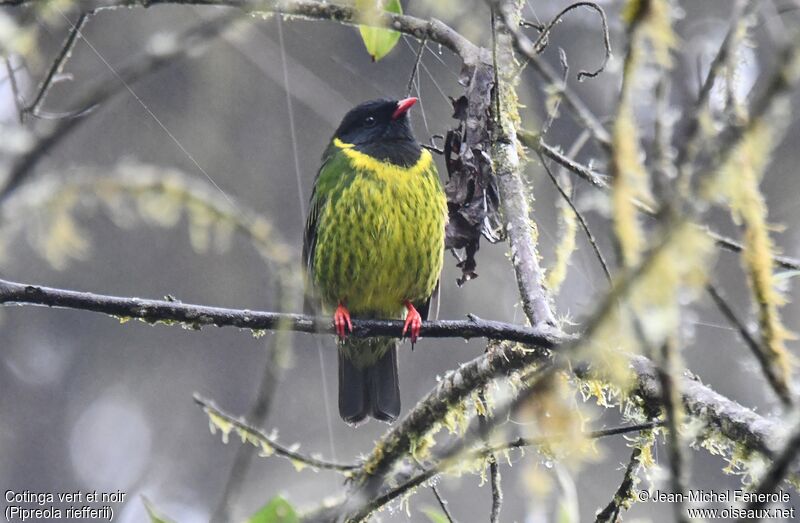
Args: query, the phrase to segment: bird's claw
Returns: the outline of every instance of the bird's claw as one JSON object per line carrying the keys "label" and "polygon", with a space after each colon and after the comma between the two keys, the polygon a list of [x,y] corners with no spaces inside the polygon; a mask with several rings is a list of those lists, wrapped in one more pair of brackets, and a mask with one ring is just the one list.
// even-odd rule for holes
{"label": "bird's claw", "polygon": [[410,340],[413,346],[419,338],[422,321],[422,318],[411,302],[406,302],[407,313],[402,333],[404,337],[409,330],[410,332]]}
{"label": "bird's claw", "polygon": [[345,340],[348,332],[352,332],[353,329],[349,312],[345,306],[340,302],[334,314],[334,325],[338,336],[341,342]]}

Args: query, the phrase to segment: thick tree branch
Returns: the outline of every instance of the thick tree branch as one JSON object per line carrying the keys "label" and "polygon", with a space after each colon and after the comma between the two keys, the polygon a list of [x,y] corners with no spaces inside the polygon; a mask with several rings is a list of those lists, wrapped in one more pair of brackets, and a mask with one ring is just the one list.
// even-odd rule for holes
{"label": "thick tree branch", "polygon": [[557,328],[555,317],[551,309],[550,298],[544,284],[544,271],[540,265],[535,234],[535,225],[530,219],[529,196],[520,174],[521,168],[516,127],[518,116],[517,102],[513,84],[515,76],[513,69],[514,61],[510,31],[506,24],[518,24],[518,14],[512,19],[506,14],[503,22],[499,17],[495,21],[497,65],[495,64],[498,84],[495,88],[496,102],[493,115],[494,131],[492,156],[494,169],[501,200],[501,208],[511,251],[511,261],[514,268],[524,311],[532,326]]}

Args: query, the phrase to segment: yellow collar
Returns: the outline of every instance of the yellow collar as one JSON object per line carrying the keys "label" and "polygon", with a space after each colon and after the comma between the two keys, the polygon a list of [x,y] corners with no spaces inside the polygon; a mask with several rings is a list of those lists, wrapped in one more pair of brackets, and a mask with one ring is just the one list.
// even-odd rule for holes
{"label": "yellow collar", "polygon": [[420,157],[416,163],[409,167],[403,167],[389,162],[383,161],[356,150],[354,144],[345,143],[338,138],[334,138],[333,144],[342,151],[348,158],[355,169],[372,171],[378,173],[388,176],[413,176],[420,175],[431,168],[432,160],[432,156],[428,150],[423,148],[421,152]]}

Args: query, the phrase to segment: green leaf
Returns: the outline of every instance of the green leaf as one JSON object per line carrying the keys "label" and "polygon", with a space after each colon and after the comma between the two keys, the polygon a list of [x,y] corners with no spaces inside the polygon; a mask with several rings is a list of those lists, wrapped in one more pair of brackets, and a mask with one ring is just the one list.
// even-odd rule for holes
{"label": "green leaf", "polygon": [[449,521],[444,513],[438,509],[428,506],[422,508],[422,512],[427,516],[432,523],[449,523]]}
{"label": "green leaf", "polygon": [[374,61],[378,61],[388,54],[396,44],[401,36],[399,32],[387,28],[373,27],[379,23],[379,17],[383,11],[396,14],[402,14],[402,8],[399,0],[356,0],[355,5],[361,13],[361,21],[364,25],[359,25],[359,30],[366,49]]}
{"label": "green leaf", "polygon": [[246,523],[299,523],[299,518],[293,507],[282,496],[277,496],[273,498],[263,507],[248,519]]}
{"label": "green leaf", "polygon": [[162,515],[146,497],[142,496],[142,500],[145,507],[147,513],[149,517],[150,523],[174,523],[174,521]]}

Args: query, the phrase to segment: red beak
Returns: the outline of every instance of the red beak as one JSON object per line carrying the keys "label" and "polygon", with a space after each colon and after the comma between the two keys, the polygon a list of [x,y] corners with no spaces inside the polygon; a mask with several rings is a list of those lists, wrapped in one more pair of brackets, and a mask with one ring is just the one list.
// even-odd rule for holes
{"label": "red beak", "polygon": [[418,100],[416,97],[410,97],[401,100],[397,103],[397,107],[392,115],[392,120],[396,120],[405,114]]}

